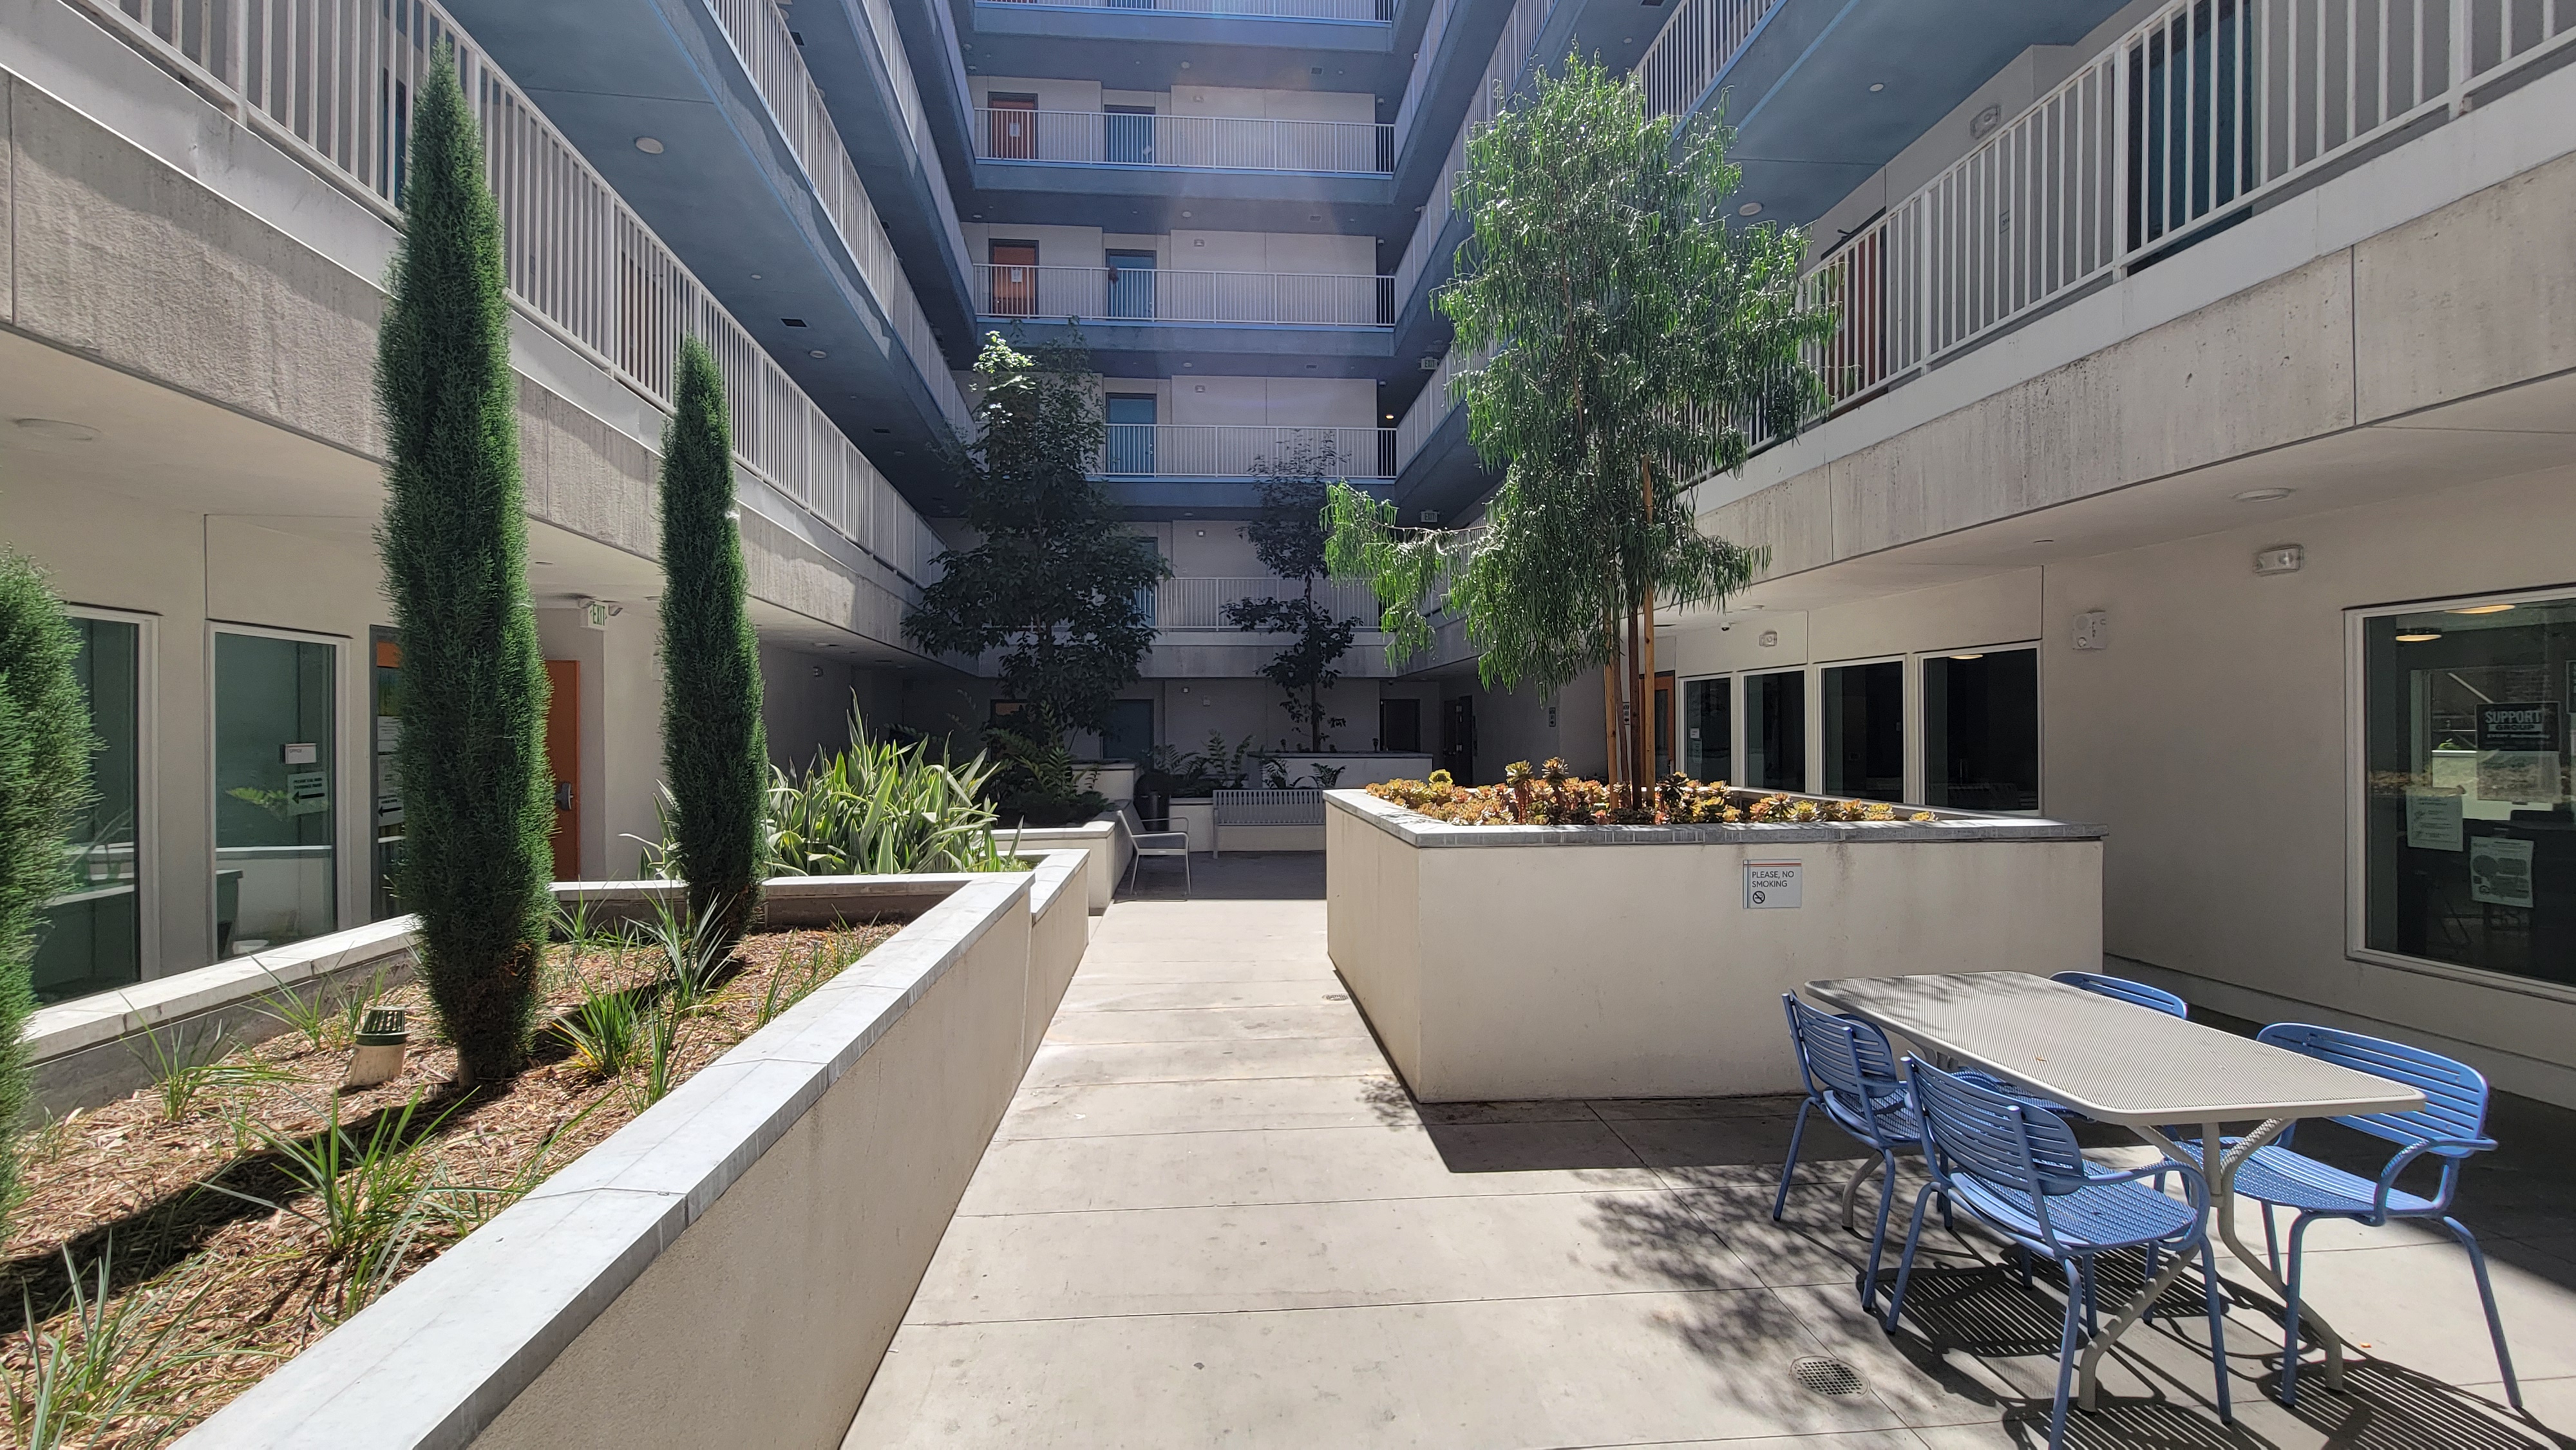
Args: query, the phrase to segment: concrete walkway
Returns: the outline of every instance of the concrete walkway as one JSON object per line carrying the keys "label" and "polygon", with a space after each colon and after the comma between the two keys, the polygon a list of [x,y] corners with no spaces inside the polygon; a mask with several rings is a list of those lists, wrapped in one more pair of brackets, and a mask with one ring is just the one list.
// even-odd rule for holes
{"label": "concrete walkway", "polygon": [[[1181,901],[1149,873],[1149,897],[1112,907],[851,1428],[846,1446],[1596,1446],[1717,1444],[1838,1450],[2040,1444],[2057,1333],[2054,1304],[2019,1290],[1976,1243],[1945,1239],[1919,1297],[1923,1315],[1891,1339],[1858,1313],[1852,1279],[1865,1245],[1837,1224],[1833,1199],[1851,1148],[1829,1131],[1810,1138],[1828,1156],[1782,1226],[1767,1216],[1793,1102],[1551,1103],[1417,1109],[1387,1067],[1325,958],[1320,856],[1277,856],[1199,866],[1196,899]],[[2576,1425],[2576,1170],[2543,1168],[2525,1181],[2489,1175],[2490,1244],[2534,1419],[2505,1418],[2474,1295],[2458,1252],[2406,1231],[2317,1233],[2311,1290],[2324,1312],[2377,1350],[2344,1396],[2306,1392],[2295,1414],[2262,1395],[2278,1366],[2277,1328],[2248,1304],[2229,1317],[2238,1428],[2215,1420],[2203,1323],[2133,1332],[2103,1379],[2111,1411],[2076,1422],[2071,1445],[2348,1446],[2396,1450],[2568,1445],[2541,1425]]]}

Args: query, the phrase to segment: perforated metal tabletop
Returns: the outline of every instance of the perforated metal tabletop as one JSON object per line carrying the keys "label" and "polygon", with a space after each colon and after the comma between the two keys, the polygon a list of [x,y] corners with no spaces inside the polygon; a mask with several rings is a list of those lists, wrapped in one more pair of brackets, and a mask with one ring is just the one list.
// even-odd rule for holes
{"label": "perforated metal tabletop", "polygon": [[2027,1085],[2099,1121],[2130,1126],[2270,1120],[2407,1110],[2423,1106],[2423,1095],[2411,1088],[2030,974],[1985,972],[1819,980],[1805,985],[1808,996],[1928,1049]]}

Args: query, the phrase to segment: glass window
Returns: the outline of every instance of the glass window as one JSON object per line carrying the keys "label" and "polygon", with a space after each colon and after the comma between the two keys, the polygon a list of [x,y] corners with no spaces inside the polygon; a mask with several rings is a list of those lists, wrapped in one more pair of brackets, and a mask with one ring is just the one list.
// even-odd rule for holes
{"label": "glass window", "polygon": [[215,635],[214,714],[216,852],[215,909],[218,958],[246,954],[334,931],[337,925],[335,832],[334,645],[220,631]]}
{"label": "glass window", "polygon": [[1802,792],[1806,790],[1804,695],[1805,691],[1803,670],[1745,676],[1745,787],[1763,790]]}
{"label": "glass window", "polygon": [[1732,735],[1732,679],[1691,680],[1684,686],[1684,774],[1703,782],[1733,782]]}
{"label": "glass window", "polygon": [[400,868],[404,822],[397,770],[401,735],[400,648],[391,628],[371,629],[373,722],[373,863],[370,919],[382,920],[399,913],[395,890]]}
{"label": "glass window", "polygon": [[2571,819],[2570,718],[2576,711],[2576,597],[2462,605],[2364,619],[2365,945],[2372,949],[2555,982],[2576,983],[2576,819]]}
{"label": "glass window", "polygon": [[69,832],[70,880],[65,892],[45,909],[32,968],[34,990],[41,1001],[58,1001],[133,983],[140,977],[140,879],[137,853],[140,626],[132,622],[76,617],[70,622],[80,642],[74,668],[88,705],[96,747],[90,758],[92,799]]}
{"label": "glass window", "polygon": [[1937,807],[2000,812],[2039,810],[2039,735],[2038,652],[2030,647],[1925,657],[1922,665],[1925,803]]}
{"label": "glass window", "polygon": [[1829,667],[1822,673],[1823,793],[1896,802],[1904,798],[1903,662],[1885,662]]}

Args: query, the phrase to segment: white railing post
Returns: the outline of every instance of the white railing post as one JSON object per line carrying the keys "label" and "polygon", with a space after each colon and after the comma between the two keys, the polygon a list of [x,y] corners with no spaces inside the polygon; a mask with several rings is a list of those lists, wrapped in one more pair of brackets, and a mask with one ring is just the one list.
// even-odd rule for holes
{"label": "white railing post", "polygon": [[2449,33],[2447,101],[2449,113],[2454,119],[2468,110],[2468,86],[2473,66],[2474,16],[2472,10],[2473,0],[2448,0]]}

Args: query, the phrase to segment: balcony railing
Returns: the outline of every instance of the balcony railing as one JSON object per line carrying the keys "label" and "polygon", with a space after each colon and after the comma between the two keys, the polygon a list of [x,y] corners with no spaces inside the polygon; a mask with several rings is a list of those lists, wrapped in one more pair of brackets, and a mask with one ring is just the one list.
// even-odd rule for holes
{"label": "balcony railing", "polygon": [[1685,115],[1697,105],[1715,79],[1783,0],[1684,0],[1634,69],[1643,90],[1649,115]]}
{"label": "balcony railing", "polygon": [[1395,429],[1370,427],[1300,427],[1261,425],[1109,423],[1101,461],[1101,474],[1113,477],[1180,476],[1214,478],[1254,478],[1258,464],[1276,464],[1293,457],[1313,457],[1316,450],[1327,449],[1339,460],[1338,475],[1354,479],[1387,479],[1395,474]]}
{"label": "balcony railing", "polygon": [[1165,270],[1151,268],[977,265],[977,304],[983,316],[1008,318],[1355,327],[1380,327],[1392,324],[1393,278],[1364,275]]}
{"label": "balcony railing", "polygon": [[1491,354],[1469,357],[1454,347],[1441,358],[1437,370],[1402,417],[1397,428],[1396,455],[1399,469],[1410,465],[1433,433],[1459,404],[1454,392],[1454,384],[1458,373],[1482,362]]}
{"label": "balcony railing", "polygon": [[1532,66],[1537,35],[1555,6],[1571,0],[1516,0],[1445,158],[1439,180],[1433,185],[1397,268],[1396,296],[1410,299],[1433,262],[1437,241],[1453,212],[1456,180],[1463,167],[1467,142],[1476,129],[1489,123]]}
{"label": "balcony railing", "polygon": [[1967,155],[1854,235],[1808,273],[1807,286],[1842,310],[1838,333],[1813,355],[1837,404],[1859,399],[2254,209],[2255,205],[2464,102],[2474,87],[2563,50],[2576,36],[2576,5],[2509,0],[2174,0],[2121,37]]}
{"label": "balcony railing", "polygon": [[727,377],[737,461],[914,585],[935,579],[939,538],[818,407],[702,285],[535,106],[437,5],[421,0],[66,0],[347,195],[397,227],[410,109],[437,41],[454,40],[462,82],[478,113],[503,226],[508,285],[519,312],[665,411],[670,408],[679,341],[684,333],[704,339]]}
{"label": "balcony railing", "polygon": [[[1168,631],[1196,631],[1232,629],[1222,614],[1226,606],[1244,600],[1302,598],[1303,583],[1272,576],[1245,577],[1183,577],[1164,580],[1155,590],[1156,627]],[[1365,629],[1374,630],[1383,612],[1366,581],[1353,580],[1318,580],[1315,585],[1315,602],[1334,617],[1356,620]]]}
{"label": "balcony railing", "polygon": [[1036,8],[1063,8],[1093,10],[1148,11],[1184,14],[1286,19],[1392,22],[1396,0],[981,0],[981,3],[1021,4]]}
{"label": "balcony railing", "polygon": [[1375,123],[989,107],[976,109],[973,139],[977,158],[1097,166],[1378,174],[1392,170],[1393,127]]}

